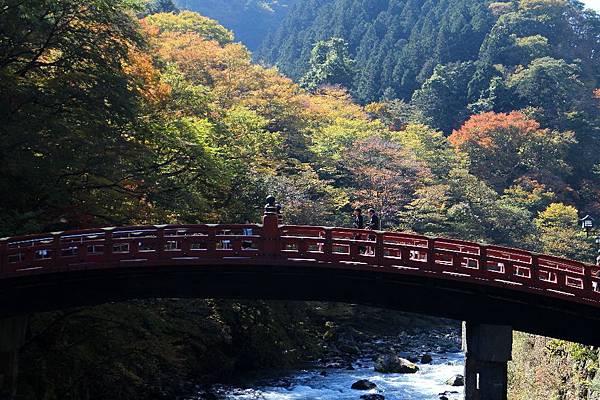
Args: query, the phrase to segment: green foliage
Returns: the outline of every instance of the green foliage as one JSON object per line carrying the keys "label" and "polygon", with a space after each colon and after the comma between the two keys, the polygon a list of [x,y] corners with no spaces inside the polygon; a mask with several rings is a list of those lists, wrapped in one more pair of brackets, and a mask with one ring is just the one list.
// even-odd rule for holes
{"label": "green foliage", "polygon": [[419,110],[423,113],[426,122],[433,127],[448,132],[459,127],[462,122],[466,119],[466,107],[468,102],[467,95],[467,87],[474,70],[474,66],[469,62],[436,66],[432,75],[425,81],[420,89],[414,92],[411,103]]}
{"label": "green foliage", "polygon": [[508,79],[508,86],[523,102],[515,105],[541,107],[551,116],[569,111],[582,96],[584,87],[583,83],[578,79],[579,69],[576,65],[569,64],[563,60],[557,60],[550,57],[546,57],[533,60],[528,67],[522,70],[518,70]]}
{"label": "green foliage", "polygon": [[276,31],[267,37],[258,53],[257,58],[278,66],[284,73],[294,78],[302,77],[310,68],[309,61],[314,43],[334,37],[342,37],[349,43],[349,50],[359,67],[354,84],[347,87],[355,87],[354,95],[361,101],[369,102],[381,99],[385,95],[409,100],[415,89],[430,76],[436,65],[469,60],[476,57],[482,42],[494,19],[485,2],[477,0],[456,0],[448,2],[424,3],[401,0],[336,0],[325,2],[318,0],[306,0],[298,3]]}
{"label": "green foliage", "polygon": [[153,14],[162,13],[174,13],[179,11],[173,2],[173,0],[146,0],[145,3],[144,12],[139,16],[145,16]]}
{"label": "green foliage", "polygon": [[326,41],[321,41],[317,42],[312,50],[309,62],[310,67],[300,82],[302,86],[310,90],[314,90],[323,85],[339,85],[349,89],[352,88],[355,73],[354,62],[350,57],[348,51],[348,45],[342,38],[332,38]]}
{"label": "green foliage", "polygon": [[315,333],[310,331],[306,306],[299,304],[197,300],[154,300],[102,306],[35,315],[30,322],[30,335],[21,352],[21,371],[19,393],[24,398],[69,399],[91,398],[100,399],[138,399],[174,397],[195,394],[197,382],[233,377],[237,371],[289,365],[319,353]]}
{"label": "green foliage", "polygon": [[578,213],[576,208],[560,203],[551,203],[544,211],[540,212],[534,222],[535,225],[539,231],[539,245],[542,252],[571,258],[589,262],[593,262],[593,246],[591,242],[581,230],[578,225]]}
{"label": "green foliage", "polygon": [[424,161],[431,172],[437,177],[443,178],[448,176],[451,170],[461,163],[460,157],[453,151],[446,137],[440,132],[432,129],[425,125],[417,124],[409,124],[402,131],[392,133],[392,138],[406,148],[416,155],[417,158]]}

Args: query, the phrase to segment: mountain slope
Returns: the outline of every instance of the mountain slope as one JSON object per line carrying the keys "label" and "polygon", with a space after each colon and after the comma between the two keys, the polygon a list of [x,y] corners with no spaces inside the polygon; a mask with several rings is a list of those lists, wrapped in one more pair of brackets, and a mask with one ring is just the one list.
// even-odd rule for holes
{"label": "mountain slope", "polygon": [[180,8],[198,12],[218,21],[227,28],[233,30],[237,39],[241,41],[251,50],[257,49],[265,37],[271,30],[276,28],[287,13],[291,6],[295,4],[297,0],[175,0],[176,5]]}
{"label": "mountain slope", "polygon": [[341,37],[349,43],[350,51],[355,58],[359,69],[355,84],[355,95],[362,101],[371,101],[383,97],[399,97],[408,99],[424,80],[428,78],[437,64],[476,59],[485,35],[497,19],[488,8],[489,1],[482,0],[357,0],[305,0],[296,4],[278,29],[266,38],[256,57],[267,63],[277,65],[283,73],[297,79],[306,72],[311,49],[316,42],[334,37]]}

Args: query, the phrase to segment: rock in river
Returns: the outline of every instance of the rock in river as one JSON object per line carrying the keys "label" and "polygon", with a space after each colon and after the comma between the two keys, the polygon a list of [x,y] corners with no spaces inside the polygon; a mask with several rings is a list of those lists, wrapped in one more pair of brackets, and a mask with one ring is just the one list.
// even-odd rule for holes
{"label": "rock in river", "polygon": [[430,354],[426,353],[422,355],[420,361],[421,364],[430,364],[433,360],[432,356]]}
{"label": "rock in river", "polygon": [[360,396],[360,399],[365,400],[385,400],[385,398],[383,395],[379,394],[366,394]]}
{"label": "rock in river", "polygon": [[361,379],[352,384],[351,388],[353,389],[360,390],[368,390],[372,389],[376,387],[376,384],[366,379]]}
{"label": "rock in river", "polygon": [[462,375],[458,374],[450,378],[445,382],[447,385],[454,386],[464,386],[464,378]]}
{"label": "rock in river", "polygon": [[405,359],[399,357],[395,355],[387,355],[378,358],[375,363],[375,371],[383,373],[416,373],[419,369],[415,364]]}

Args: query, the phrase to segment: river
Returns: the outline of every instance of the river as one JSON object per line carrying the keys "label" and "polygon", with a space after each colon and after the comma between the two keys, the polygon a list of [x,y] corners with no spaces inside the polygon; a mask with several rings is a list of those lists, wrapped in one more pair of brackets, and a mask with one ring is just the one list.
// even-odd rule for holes
{"label": "river", "polygon": [[[464,387],[453,387],[445,384],[446,380],[457,374],[463,374],[464,353],[433,354],[432,364],[419,364],[419,371],[414,374],[386,374],[374,372],[372,359],[362,358],[353,363],[354,370],[342,369],[310,369],[274,374],[269,378],[258,378],[253,382],[237,385],[226,386],[222,385],[216,386],[212,389],[213,396],[198,395],[197,399],[254,400],[359,400],[361,395],[378,393],[384,396],[386,400],[439,400],[443,392],[449,400],[462,398]],[[361,379],[367,379],[377,385],[376,389],[358,391],[351,388],[352,384]]]}

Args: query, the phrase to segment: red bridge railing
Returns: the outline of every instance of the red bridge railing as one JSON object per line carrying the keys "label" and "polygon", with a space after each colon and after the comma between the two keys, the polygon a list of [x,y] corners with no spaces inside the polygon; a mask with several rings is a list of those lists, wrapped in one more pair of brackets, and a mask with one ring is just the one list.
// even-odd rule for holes
{"label": "red bridge railing", "polygon": [[226,262],[277,265],[322,265],[327,267],[363,270],[378,270],[393,273],[428,276],[502,287],[580,302],[600,305],[600,278],[596,277],[597,267],[566,259],[538,254],[520,250],[451,239],[434,238],[413,234],[324,227],[277,225],[276,216],[265,216],[264,225],[162,225],[106,228],[44,234],[0,239],[0,280],[34,274],[134,266],[175,265],[179,264],[212,265]]}

